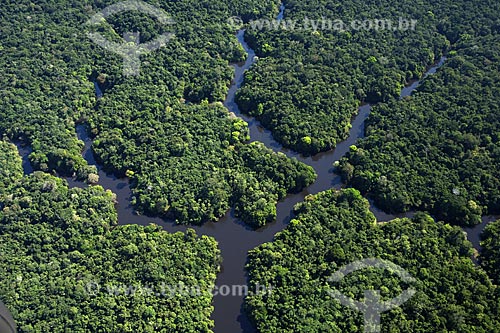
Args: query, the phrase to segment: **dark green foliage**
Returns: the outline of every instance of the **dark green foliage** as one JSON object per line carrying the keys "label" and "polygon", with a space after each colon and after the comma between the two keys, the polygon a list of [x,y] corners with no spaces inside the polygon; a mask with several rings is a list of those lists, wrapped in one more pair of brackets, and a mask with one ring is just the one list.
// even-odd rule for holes
{"label": "dark green foliage", "polygon": [[[460,38],[487,34],[498,29],[497,14],[500,10],[498,2],[490,0],[471,1],[417,1],[407,0],[395,2],[391,0],[373,1],[285,1],[284,19],[278,29],[261,28],[251,21],[247,30],[247,39],[260,58],[246,75],[244,84],[236,97],[241,110],[258,118],[266,128],[272,130],[275,138],[284,145],[305,154],[311,154],[330,149],[347,136],[352,115],[356,113],[360,101],[373,102],[386,101],[390,98],[398,96],[403,84],[422,75],[426,67],[439,58],[441,54]],[[339,31],[322,27],[323,19],[333,22],[340,20],[347,24],[354,20],[377,19],[392,20],[392,29]],[[400,18],[417,21],[415,30],[397,30]],[[316,20],[320,30],[313,31],[310,23],[305,27],[306,20]]]}
{"label": "dark green foliage", "polygon": [[486,227],[481,236],[481,244],[482,250],[480,256],[481,265],[488,273],[491,279],[496,283],[500,283],[500,220],[491,223]]}
{"label": "dark green foliage", "polygon": [[443,67],[434,75],[425,80],[422,86],[411,97],[374,107],[366,125],[366,138],[357,144],[358,150],[350,152],[339,166],[345,181],[364,192],[368,192],[375,200],[376,204],[387,211],[400,212],[413,208],[425,209],[435,214],[438,218],[454,224],[473,225],[480,222],[480,215],[497,213],[500,207],[500,136],[498,131],[500,124],[500,37],[496,35],[460,42]]}
{"label": "dark green foliage", "polygon": [[21,158],[15,145],[8,143],[4,141],[0,141],[0,194],[4,193],[18,180],[23,177],[23,173],[22,162]]}
{"label": "dark green foliage", "polygon": [[[277,235],[273,242],[264,244],[250,252],[247,268],[249,272],[249,284],[272,285],[272,293],[247,296],[246,303],[248,311],[260,332],[363,332],[363,318],[361,313],[344,306],[330,296],[328,291],[334,289],[361,301],[365,290],[380,290],[383,300],[393,299],[410,286],[416,289],[417,293],[401,307],[382,314],[382,332],[499,332],[499,306],[496,287],[492,284],[483,270],[475,267],[470,258],[471,246],[459,228],[437,222],[427,215],[419,213],[412,219],[399,219],[383,224],[377,224],[366,200],[354,189],[347,189],[340,192],[331,190],[309,197],[296,207],[296,217],[287,229]],[[388,260],[400,266],[417,280],[413,283],[405,283],[396,275],[384,270],[374,268],[361,270],[347,275],[340,283],[328,282],[329,277],[342,266],[361,259],[371,257]]]}
{"label": "dark green foliage", "polygon": [[[275,218],[275,202],[289,191],[297,191],[311,183],[314,178],[309,167],[278,156],[269,157],[264,172],[242,157],[249,155],[240,153],[248,138],[247,124],[239,119],[232,119],[221,105],[233,75],[229,62],[243,60],[245,55],[226,20],[233,15],[240,15],[248,19],[261,15],[276,6],[270,2],[255,1],[149,2],[170,15],[176,24],[166,27],[159,25],[156,19],[134,11],[115,15],[97,27],[86,26],[85,22],[94,14],[114,2],[71,1],[53,2],[49,0],[35,3],[21,2],[2,4],[2,25],[8,27],[0,40],[0,47],[5,67],[0,95],[4,102],[0,114],[0,132],[11,138],[20,137],[34,147],[30,159],[37,170],[53,170],[85,180],[96,171],[87,165],[80,153],[84,144],[75,137],[75,122],[88,122],[95,140],[94,149],[98,159],[109,170],[120,176],[128,174],[134,181],[134,201],[139,211],[151,214],[172,217],[181,223],[199,223],[220,218],[233,203],[244,220],[256,227]],[[176,35],[166,46],[142,58],[140,76],[124,77],[122,73],[122,58],[92,43],[85,33],[97,29],[109,39],[121,42],[121,35],[128,31],[141,31],[141,41],[147,41],[166,31],[173,31]],[[104,96],[97,103],[92,81],[96,81],[104,91]],[[254,146],[244,149],[272,155],[268,149]],[[252,186],[237,184],[240,177],[248,177]],[[247,193],[237,195],[244,187]]]}
{"label": "dark green foliage", "polygon": [[[117,214],[113,204],[113,194],[99,186],[68,189],[66,181],[40,172],[19,180],[0,196],[0,297],[12,311],[20,332],[192,332],[210,332],[213,325],[210,316],[212,310],[210,293],[171,295],[167,286],[174,288],[182,283],[189,287],[199,285],[202,291],[208,291],[215,281],[219,265],[219,251],[215,240],[205,236],[199,237],[191,230],[186,233],[169,234],[156,225],[145,226],[116,226]],[[1,170],[19,167],[20,161],[14,166],[1,159]],[[144,288],[152,288],[154,294],[148,294]],[[134,287],[137,293],[131,294]]]}

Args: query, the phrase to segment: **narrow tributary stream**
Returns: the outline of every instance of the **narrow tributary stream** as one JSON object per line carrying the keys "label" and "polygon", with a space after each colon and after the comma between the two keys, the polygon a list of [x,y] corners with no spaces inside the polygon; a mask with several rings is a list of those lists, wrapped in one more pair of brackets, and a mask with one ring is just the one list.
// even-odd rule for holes
{"label": "narrow tributary stream", "polygon": [[[280,151],[313,167],[318,175],[317,180],[301,193],[290,195],[277,204],[277,221],[257,230],[248,228],[229,211],[219,222],[207,222],[201,226],[180,226],[168,221],[137,215],[130,204],[131,192],[127,179],[118,179],[112,175],[108,175],[99,168],[99,185],[116,193],[117,201],[118,220],[120,224],[132,224],[147,225],[152,222],[161,225],[169,232],[184,231],[188,228],[194,228],[198,233],[214,237],[219,243],[223,259],[222,267],[215,283],[219,286],[226,285],[230,286],[246,284],[245,265],[248,251],[263,243],[271,241],[276,233],[284,229],[292,217],[293,206],[297,203],[303,201],[306,195],[313,194],[333,188],[340,188],[342,184],[339,176],[333,173],[333,162],[338,161],[349,151],[349,147],[364,136],[364,123],[370,112],[372,106],[366,105],[359,107],[358,113],[353,119],[348,138],[344,141],[337,144],[336,149],[309,157],[304,157],[283,147],[274,140],[270,132],[264,129],[256,119],[241,114],[235,102],[235,94],[242,84],[245,72],[255,61],[255,53],[244,41],[244,29],[237,32],[237,38],[249,55],[244,63],[234,65],[235,76],[224,104],[233,113],[247,121],[249,125],[251,141],[260,141],[275,151]],[[211,318],[215,320],[215,333],[235,333],[240,332],[249,333],[255,331],[242,310],[243,296],[227,296],[215,295],[213,302],[214,310]],[[88,163],[96,165],[91,149],[92,142],[88,135],[84,126],[77,126],[78,137],[85,142],[84,156]],[[477,249],[479,236],[486,222],[476,228],[468,230],[469,237]],[[372,211],[379,221],[387,221],[404,215],[389,215],[372,206]],[[23,158],[23,165],[26,173],[32,172],[27,156],[31,151],[27,148],[19,148]],[[408,96],[418,85],[420,81],[415,81],[401,92],[401,97]],[[426,75],[434,73],[443,63],[444,59],[429,69]],[[76,187],[88,186],[68,178],[69,186]],[[278,18],[282,17],[284,7],[282,6]]]}

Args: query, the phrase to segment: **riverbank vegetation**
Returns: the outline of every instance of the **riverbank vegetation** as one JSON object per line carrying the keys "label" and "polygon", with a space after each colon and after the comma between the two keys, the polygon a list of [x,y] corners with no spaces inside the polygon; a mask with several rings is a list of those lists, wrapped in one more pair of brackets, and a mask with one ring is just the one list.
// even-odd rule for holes
{"label": "riverbank vegetation", "polygon": [[[192,229],[185,233],[169,234],[154,224],[146,227],[136,225],[118,226],[113,194],[99,186],[69,189],[66,181],[39,171],[23,178],[20,159],[14,145],[0,142],[0,169],[4,173],[9,172],[9,183],[0,182],[0,298],[11,310],[20,332],[156,332],[160,331],[179,332],[210,332],[214,322],[210,319],[212,294],[206,291],[214,284],[220,261],[220,254],[215,239],[205,236],[198,237]],[[201,289],[202,294],[190,294],[195,287]]]}
{"label": "riverbank vegetation", "polygon": [[133,196],[132,201],[140,212],[174,219],[178,222],[199,224],[208,220],[217,221],[231,206],[235,206],[237,215],[245,222],[254,227],[258,227],[276,219],[276,203],[288,193],[299,191],[313,182],[316,176],[312,168],[282,154],[277,154],[260,143],[247,144],[248,137],[248,124],[239,118],[231,117],[225,108],[218,103],[206,105],[186,105],[177,103],[165,109],[160,104],[152,108],[142,107],[163,98],[150,89],[132,110],[126,93],[115,87],[111,96],[99,102],[99,118],[89,120],[96,137],[93,148],[99,161],[109,170],[121,176],[128,176],[132,181]]}
{"label": "riverbank vegetation", "polygon": [[482,249],[480,255],[480,259],[481,265],[488,273],[490,277],[496,284],[500,284],[500,219],[487,225],[481,236],[481,245]]}
{"label": "riverbank vegetation", "polygon": [[[172,218],[181,223],[199,223],[220,218],[232,204],[244,221],[256,228],[275,218],[275,203],[288,192],[298,191],[312,182],[316,176],[311,168],[272,152],[261,145],[247,145],[248,131],[246,122],[233,117],[221,106],[233,75],[232,69],[228,64],[245,58],[245,53],[227,22],[228,17],[239,15],[247,19],[253,19],[273,10],[275,5],[270,2],[249,0],[197,2],[187,1],[166,2],[148,1],[170,15],[175,24],[162,27],[154,17],[134,12],[116,14],[97,26],[89,26],[86,21],[115,1],[59,1],[43,0],[35,4],[25,1],[3,3],[1,22],[4,29],[0,38],[1,62],[4,72],[0,78],[2,106],[0,114],[0,132],[12,140],[21,140],[33,147],[29,158],[35,169],[65,175],[74,175],[83,180],[96,171],[81,156],[83,144],[75,135],[75,123],[87,123],[95,141],[93,149],[97,158],[107,170],[119,176],[128,176],[134,183],[134,202],[139,212]],[[133,77],[123,76],[123,58],[92,43],[86,34],[96,29],[109,39],[121,43],[121,35],[129,31],[141,31],[140,42],[150,41],[163,32],[174,32],[175,36],[165,47],[142,57],[140,75]],[[103,90],[103,97],[96,101],[93,81]],[[259,165],[252,156],[261,154],[263,165]]]}
{"label": "riverbank vegetation", "polygon": [[438,218],[454,224],[473,225],[480,222],[481,215],[495,214],[500,211],[500,136],[498,130],[500,124],[500,34],[474,38],[464,38],[457,43],[443,67],[435,74],[426,79],[412,96],[401,100],[395,100],[375,106],[366,123],[366,139],[360,140],[340,163],[339,169],[345,182],[374,198],[376,205],[390,212],[402,212],[411,209],[427,210]]}
{"label": "riverbank vegetation", "polygon": [[[356,300],[363,300],[364,290],[380,290],[381,300],[389,300],[400,295],[402,291],[412,287],[417,292],[403,305],[381,315],[382,332],[496,332],[500,324],[498,289],[490,280],[484,271],[474,265],[471,259],[472,249],[460,228],[434,221],[430,216],[419,212],[413,219],[399,219],[378,225],[366,201],[357,190],[350,188],[338,192],[331,190],[309,196],[295,208],[295,217],[287,228],[276,236],[273,242],[263,244],[250,252],[247,267],[249,274],[249,284],[270,285],[273,292],[247,296],[246,301],[247,310],[258,331],[265,332],[364,332],[364,321],[361,313],[340,304],[329,292],[336,290]],[[347,275],[339,282],[331,282],[330,277],[343,266],[361,259],[374,257],[388,260],[398,265],[415,278],[415,282],[403,282],[399,276],[386,270],[375,268],[363,269]]]}
{"label": "riverbank vegetation", "polygon": [[[272,28],[266,27],[266,22],[248,24],[246,38],[259,57],[257,63],[246,73],[244,85],[237,95],[237,101],[242,111],[258,118],[264,126],[272,131],[275,139],[285,146],[307,155],[330,149],[347,137],[351,119],[356,112],[360,101],[374,103],[398,97],[401,89],[406,82],[420,77],[428,66],[435,61],[456,42],[470,37],[488,34],[498,30],[497,13],[500,9],[497,2],[489,0],[473,1],[398,1],[396,6],[393,0],[375,1],[345,1],[334,3],[330,1],[292,1],[285,1],[284,20],[279,24],[271,23]],[[391,20],[391,28],[371,29],[350,29],[350,22],[376,19]],[[415,29],[404,29],[401,19],[416,20]],[[341,32],[335,23],[340,19],[348,26]],[[319,26],[316,30],[312,28],[313,23]]]}
{"label": "riverbank vegetation", "polygon": [[15,145],[4,141],[0,141],[0,195],[5,193],[15,182],[23,176],[22,160]]}

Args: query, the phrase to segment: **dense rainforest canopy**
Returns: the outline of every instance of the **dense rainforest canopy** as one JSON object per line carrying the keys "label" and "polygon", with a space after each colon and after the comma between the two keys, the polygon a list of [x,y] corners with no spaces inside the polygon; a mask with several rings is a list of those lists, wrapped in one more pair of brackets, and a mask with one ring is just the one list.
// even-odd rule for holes
{"label": "dense rainforest canopy", "polygon": [[[132,202],[139,212],[175,219],[178,223],[199,223],[220,218],[230,207],[251,227],[260,227],[276,218],[276,201],[311,184],[316,176],[312,168],[249,139],[248,123],[228,112],[222,104],[234,73],[229,64],[246,58],[227,19],[236,14],[248,22],[277,15],[278,1],[240,0],[146,1],[170,14],[175,24],[166,27],[150,16],[134,12],[116,14],[97,26],[86,25],[89,18],[117,0],[4,1],[0,18],[0,135],[0,221],[0,297],[10,308],[22,332],[158,332],[211,332],[211,294],[164,296],[108,294],[115,286],[161,288],[161,284],[213,286],[221,258],[215,240],[192,232],[167,234],[158,226],[118,226],[113,194],[99,186],[70,189],[65,181],[48,174],[73,175],[83,181],[97,171],[80,156],[84,144],[76,137],[75,126],[83,122],[94,140],[92,148],[98,162],[115,175],[128,177],[132,184]],[[385,211],[425,210],[448,224],[475,225],[483,214],[500,212],[499,126],[500,94],[500,3],[496,0],[389,1],[285,1],[285,20],[281,29],[255,29],[248,23],[246,37],[259,56],[236,99],[242,111],[257,117],[279,142],[307,155],[330,149],[345,138],[360,102],[379,102],[366,124],[366,139],[353,146],[337,169],[351,188],[336,192],[331,190],[309,197],[295,208],[296,218],[274,241],[251,251],[248,266],[250,284],[273,285],[273,293],[248,296],[246,306],[251,318],[261,332],[363,332],[362,314],[338,304],[327,292],[334,287],[359,300],[365,289],[379,289],[384,300],[397,296],[407,285],[391,272],[369,269],[351,275],[338,284],[327,280],[340,266],[365,257],[385,258],[401,266],[416,278],[417,294],[401,307],[381,316],[385,332],[497,332],[500,322],[498,278],[500,261],[498,221],[487,227],[482,240],[481,268],[471,264],[471,247],[460,230],[420,212],[413,218],[377,224],[361,194],[368,194]],[[86,34],[94,30],[121,44],[124,33],[139,30],[142,43],[170,30],[176,35],[166,46],[142,58],[139,76],[123,76],[123,58],[94,44]],[[389,19],[396,23],[400,18],[418,20],[414,30],[335,30],[291,29],[286,22],[319,19]],[[400,90],[446,52],[448,59],[443,69],[425,81],[416,94],[399,101]],[[29,158],[37,172],[23,177],[21,160],[14,146],[6,141],[21,141],[33,148]],[[102,292],[89,291],[89,287],[102,286]],[[98,100],[94,84],[104,93]]]}
{"label": "dense rainforest canopy", "polygon": [[[360,101],[371,102],[386,101],[392,97],[396,97],[405,83],[422,75],[426,67],[435,61],[456,42],[473,36],[489,34],[499,30],[498,15],[500,8],[498,1],[492,0],[466,1],[447,0],[439,1],[388,0],[354,1],[292,1],[285,1],[284,19],[277,29],[268,27],[266,23],[250,22],[247,29],[247,38],[259,57],[256,65],[246,74],[244,85],[238,93],[237,100],[241,110],[258,118],[264,126],[272,131],[275,138],[284,145],[306,154],[311,154],[330,149],[347,136],[351,118],[356,112]],[[350,22],[376,19],[390,20],[393,25],[388,29],[350,29]],[[399,29],[400,19],[416,20],[415,29]],[[339,19],[348,25],[344,31],[340,31],[334,23]],[[319,26],[315,31],[312,27],[313,23]]]}
{"label": "dense rainforest canopy", "polygon": [[[98,26],[87,26],[88,19],[115,1],[43,1],[33,3],[29,1],[4,2],[2,6],[0,48],[3,74],[0,79],[2,106],[0,117],[0,132],[14,140],[21,139],[32,146],[31,161],[35,168],[44,171],[54,171],[84,179],[96,169],[87,165],[80,153],[84,144],[75,136],[75,123],[86,122],[95,140],[94,149],[98,160],[109,170],[120,176],[128,176],[133,182],[134,202],[140,212],[173,218],[180,223],[199,223],[220,218],[232,204],[243,220],[254,226],[260,226],[275,218],[275,202],[291,191],[298,191],[312,182],[316,176],[311,168],[272,152],[259,144],[249,145],[247,123],[232,116],[221,106],[232,77],[232,68],[227,64],[243,59],[245,55],[226,19],[235,14],[250,19],[275,9],[276,3],[257,1],[204,1],[148,2],[170,15],[175,24],[162,27],[155,18],[136,12],[115,14]],[[149,41],[165,31],[175,32],[175,36],[165,47],[142,57],[140,76],[124,77],[121,57],[92,43],[86,34],[96,29],[110,40],[120,42],[122,33],[139,30],[141,42]],[[93,80],[105,94],[96,102]]]}
{"label": "dense rainforest canopy", "polygon": [[[434,220],[426,214],[419,213],[412,219],[398,219],[379,225],[369,209],[368,201],[355,189],[346,189],[338,192],[331,190],[307,197],[306,201],[296,206],[296,217],[285,230],[278,234],[273,242],[263,244],[250,252],[247,267],[251,284],[256,282],[273,285],[273,292],[262,295],[249,295],[246,300],[248,311],[258,330],[264,332],[363,332],[363,317],[361,313],[342,305],[330,295],[329,291],[338,290],[349,297],[359,300],[363,299],[364,290],[380,290],[382,300],[389,300],[400,295],[402,291],[410,287],[416,289],[416,294],[399,308],[383,313],[381,318],[382,332],[497,332],[500,326],[499,291],[483,270],[475,266],[470,258],[472,250],[461,229]],[[358,260],[371,257],[388,260],[400,266],[417,280],[412,283],[402,282],[400,277],[390,271],[377,268],[363,269],[347,275],[339,282],[330,282],[331,275],[344,265]]]}
{"label": "dense rainforest canopy", "polygon": [[22,161],[17,149],[14,145],[4,141],[0,141],[0,194],[4,194],[11,185],[23,176]]}
{"label": "dense rainforest canopy", "polygon": [[[214,322],[210,320],[212,294],[207,292],[214,283],[219,268],[220,256],[215,240],[206,236],[198,237],[193,230],[183,233],[169,234],[154,224],[146,227],[134,225],[116,226],[117,215],[114,206],[112,193],[99,186],[68,189],[66,181],[41,172],[24,177],[19,172],[21,162],[15,146],[1,141],[0,170],[11,175],[9,185],[2,184],[0,191],[0,297],[11,310],[21,332],[159,332],[159,328],[164,332],[210,332]],[[196,286],[205,292],[193,295],[178,291],[175,295],[170,294],[180,283],[189,288]],[[154,294],[148,294],[145,288],[151,288]]]}
{"label": "dense rainforest canopy", "polygon": [[478,38],[463,38],[437,73],[427,78],[413,95],[402,100],[395,100],[375,106],[366,123],[366,139],[360,141],[340,164],[340,171],[348,184],[373,197],[377,206],[393,212],[399,212],[414,208],[428,210],[439,218],[451,223],[469,225],[478,223],[482,214],[498,214],[500,208],[500,35],[490,35]]}
{"label": "dense rainforest canopy", "polygon": [[500,219],[495,222],[491,223],[486,227],[481,236],[482,239],[481,244],[482,248],[480,258],[481,264],[496,284],[500,284]]}

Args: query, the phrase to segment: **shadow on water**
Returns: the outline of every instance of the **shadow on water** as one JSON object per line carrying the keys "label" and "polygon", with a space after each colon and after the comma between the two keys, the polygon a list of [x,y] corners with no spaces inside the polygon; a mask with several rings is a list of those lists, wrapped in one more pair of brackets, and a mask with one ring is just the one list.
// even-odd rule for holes
{"label": "shadow on water", "polygon": [[481,235],[488,224],[497,220],[500,219],[500,217],[498,216],[483,216],[482,220],[481,218],[481,223],[474,226],[470,228],[463,228],[466,234],[467,234],[467,238],[478,252],[481,252]]}
{"label": "shadow on water", "polygon": [[[251,141],[260,141],[275,151],[280,151],[313,167],[318,175],[317,181],[301,192],[289,195],[277,204],[277,220],[255,231],[234,217],[234,213],[231,209],[217,222],[209,222],[199,226],[183,226],[157,218],[138,215],[130,204],[131,190],[127,179],[120,179],[105,173],[99,165],[99,185],[114,192],[118,198],[116,206],[119,224],[132,224],[147,225],[152,222],[161,225],[169,232],[185,231],[189,228],[195,229],[197,233],[214,237],[218,242],[223,258],[223,262],[216,282],[217,286],[246,285],[247,279],[244,269],[248,251],[263,243],[271,241],[275,234],[283,230],[293,217],[293,208],[296,203],[303,201],[306,196],[333,188],[339,189],[342,185],[340,177],[333,173],[332,163],[341,159],[349,150],[349,146],[353,145],[360,138],[364,137],[364,123],[372,108],[368,104],[360,106],[357,114],[353,119],[348,138],[337,145],[335,149],[309,157],[304,157],[283,147],[273,139],[270,131],[264,129],[256,119],[241,114],[235,102],[235,95],[244,80],[244,73],[255,61],[255,52],[244,42],[244,29],[237,32],[237,38],[249,55],[244,63],[234,65],[235,76],[224,104],[230,111],[248,122],[250,131]],[[243,296],[225,296],[215,295],[213,301],[214,310],[211,317],[215,322],[214,332],[224,333],[228,332],[232,333],[239,332],[249,333],[256,332],[243,310]],[[88,135],[84,125],[78,125],[76,134],[85,144],[83,155],[89,164],[97,165],[91,149],[92,142]],[[389,215],[372,206],[371,209],[378,221],[388,221],[397,217],[411,216],[413,214]],[[26,174],[33,172],[27,156],[31,152],[29,148],[18,146],[23,159],[23,167]],[[407,96],[418,86],[419,80],[402,90],[401,96]],[[479,233],[484,227],[478,227],[471,234],[470,239],[478,245]],[[67,178],[70,187],[86,187],[83,183]],[[431,68],[426,75],[434,72],[443,63],[444,57],[439,63]],[[284,7],[281,7],[278,19],[282,18]],[[103,94],[99,89],[96,94]]]}

